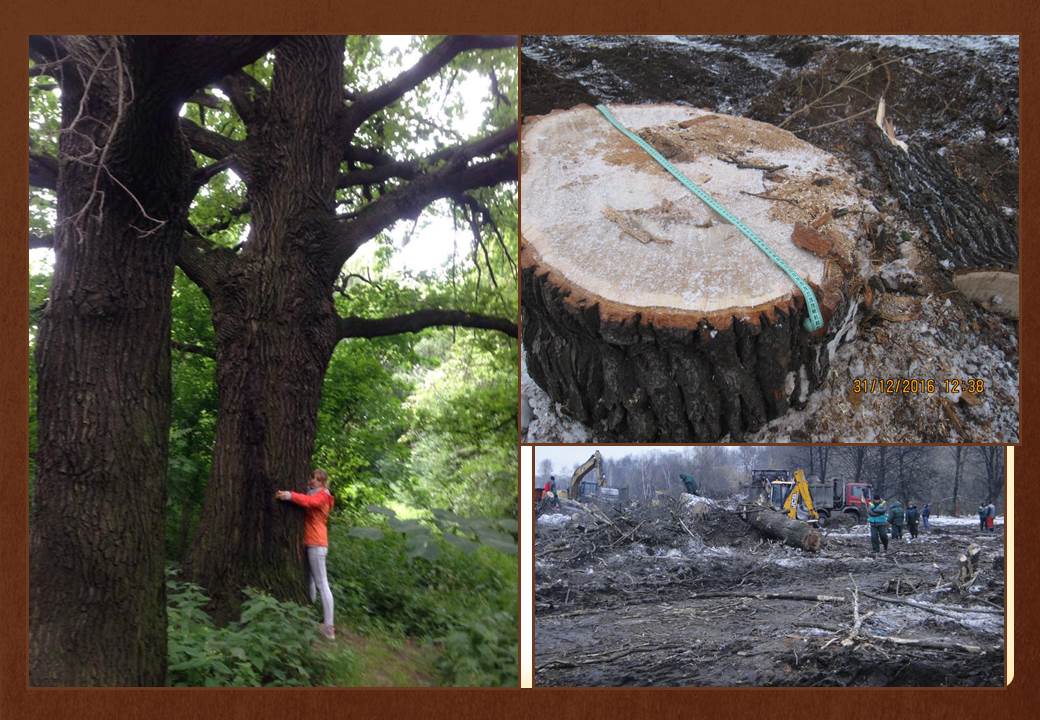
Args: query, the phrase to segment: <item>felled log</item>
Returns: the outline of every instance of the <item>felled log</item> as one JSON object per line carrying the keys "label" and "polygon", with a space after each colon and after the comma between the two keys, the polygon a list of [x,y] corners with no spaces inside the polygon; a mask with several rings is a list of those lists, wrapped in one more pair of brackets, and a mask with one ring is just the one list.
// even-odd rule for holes
{"label": "felled log", "polygon": [[768,537],[784,541],[788,545],[810,552],[816,552],[822,547],[822,538],[820,534],[812,525],[796,520],[791,520],[781,513],[766,508],[751,508],[743,517],[752,526]]}
{"label": "felled log", "polygon": [[771,125],[676,105],[611,106],[612,112],[763,238],[813,287],[826,323],[822,331],[811,335],[804,327],[805,301],[793,282],[741,233],[725,222],[589,105],[530,119],[523,126],[521,239],[523,336],[529,374],[566,412],[608,440],[712,441],[728,435],[736,439],[805,402],[824,379],[837,339],[853,327],[860,285],[855,246],[861,192],[832,156]]}
{"label": "felled log", "polygon": [[943,157],[918,145],[911,145],[905,150],[889,141],[882,131],[871,128],[867,130],[871,148],[886,179],[888,187],[911,217],[926,230],[925,240],[942,265],[950,270],[986,268],[1017,268],[1019,251],[1017,230],[1008,217],[986,200],[967,182],[958,177]]}

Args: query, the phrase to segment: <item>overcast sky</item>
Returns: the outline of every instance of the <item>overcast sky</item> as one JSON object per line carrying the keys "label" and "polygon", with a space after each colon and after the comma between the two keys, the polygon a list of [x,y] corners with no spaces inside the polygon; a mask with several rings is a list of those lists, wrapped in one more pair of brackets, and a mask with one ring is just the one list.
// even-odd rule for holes
{"label": "overcast sky", "polygon": [[638,457],[681,452],[688,448],[683,447],[634,445],[622,446],[587,445],[575,446],[534,446],[534,468],[537,475],[539,466],[546,458],[552,462],[554,475],[569,478],[575,467],[586,460],[598,449],[604,460],[615,460],[630,456]]}

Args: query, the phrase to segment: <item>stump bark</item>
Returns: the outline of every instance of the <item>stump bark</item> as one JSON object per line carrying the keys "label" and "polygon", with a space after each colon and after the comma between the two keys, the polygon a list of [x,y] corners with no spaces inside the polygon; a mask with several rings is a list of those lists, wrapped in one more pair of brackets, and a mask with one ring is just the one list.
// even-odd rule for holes
{"label": "stump bark", "polygon": [[755,507],[749,509],[745,516],[746,521],[752,526],[768,537],[781,540],[786,544],[810,552],[816,552],[822,547],[822,535],[810,524],[796,520],[791,520],[781,513],[768,509]]}
{"label": "stump bark", "polygon": [[635,144],[609,125],[594,108],[582,106],[530,119],[523,129],[521,238],[523,338],[530,376],[568,412],[606,439],[653,441],[714,441],[728,435],[736,440],[805,401],[824,379],[834,348],[853,326],[861,285],[855,239],[864,195],[834,157],[771,125],[675,105],[612,106],[620,121],[639,134],[769,243],[813,288],[824,315],[824,330],[811,334],[803,328],[806,303],[792,281],[755,246],[688,191]]}
{"label": "stump bark", "polygon": [[889,189],[912,218],[926,230],[925,237],[929,247],[943,266],[952,270],[977,269],[1012,269],[1018,267],[1018,234],[1015,226],[1006,215],[978,193],[972,185],[958,176],[943,157],[933,151],[912,144],[905,151],[887,140],[883,133],[870,128],[867,136]]}

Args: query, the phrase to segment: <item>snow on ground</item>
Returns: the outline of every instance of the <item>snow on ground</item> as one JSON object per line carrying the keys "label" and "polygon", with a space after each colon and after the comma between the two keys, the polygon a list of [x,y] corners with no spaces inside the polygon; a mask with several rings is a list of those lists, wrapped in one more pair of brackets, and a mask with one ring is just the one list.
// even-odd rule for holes
{"label": "snow on ground", "polygon": [[545,514],[538,516],[536,524],[550,526],[559,526],[571,521],[571,516],[570,515],[559,513],[552,514]]}
{"label": "snow on ground", "polygon": [[[949,526],[972,525],[977,525],[979,521],[977,515],[965,516],[948,516],[934,515],[929,518],[929,524],[938,526],[945,525]],[[994,525],[1005,525],[1005,520],[1004,516],[1000,515],[994,518]]]}

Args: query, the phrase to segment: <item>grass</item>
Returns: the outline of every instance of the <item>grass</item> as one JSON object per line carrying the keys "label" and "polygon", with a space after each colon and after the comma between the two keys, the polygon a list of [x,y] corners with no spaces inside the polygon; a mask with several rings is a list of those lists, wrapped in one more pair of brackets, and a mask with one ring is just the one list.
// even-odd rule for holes
{"label": "grass", "polygon": [[338,657],[352,657],[353,661],[345,667],[340,667],[333,663],[328,684],[336,686],[371,687],[428,687],[438,685],[434,666],[437,654],[432,646],[419,644],[412,640],[374,635],[363,635],[337,626],[336,646],[340,649],[348,649],[350,653],[338,653]]}

